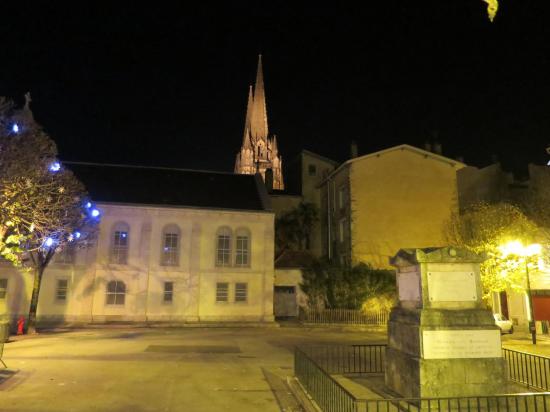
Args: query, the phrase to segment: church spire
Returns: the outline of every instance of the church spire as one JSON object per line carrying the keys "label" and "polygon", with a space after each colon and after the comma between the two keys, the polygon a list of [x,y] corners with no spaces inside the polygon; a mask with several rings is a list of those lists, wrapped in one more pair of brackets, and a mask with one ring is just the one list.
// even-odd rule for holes
{"label": "church spire", "polygon": [[251,121],[253,105],[253,92],[252,85],[250,85],[249,90],[246,115],[243,142],[243,148],[251,148],[250,133],[251,125]]}
{"label": "church spire", "polygon": [[254,139],[260,139],[265,140],[268,135],[268,126],[266,105],[264,84],[263,80],[262,57],[260,53],[258,60],[258,65],[255,86],[254,90],[251,128],[252,135]]}

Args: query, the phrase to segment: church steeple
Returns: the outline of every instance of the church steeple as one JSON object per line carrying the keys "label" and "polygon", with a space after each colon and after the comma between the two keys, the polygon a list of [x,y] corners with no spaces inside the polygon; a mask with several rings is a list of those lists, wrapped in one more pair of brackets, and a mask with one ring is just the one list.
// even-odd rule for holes
{"label": "church steeple", "polygon": [[251,120],[253,105],[253,89],[251,84],[249,87],[249,92],[247,104],[247,109],[246,113],[244,133],[243,140],[243,148],[251,148]]}
{"label": "church steeple", "polygon": [[262,60],[262,56],[259,55],[255,86],[250,86],[248,96],[246,115],[243,139],[241,150],[237,154],[235,164],[235,173],[248,174],[260,173],[265,180],[265,174],[267,169],[271,169],[273,178],[273,189],[284,190],[282,170],[282,160],[278,153],[277,141],[276,137],[270,137],[268,127],[266,100],[263,75]]}
{"label": "church steeple", "polygon": [[263,78],[262,57],[260,53],[258,60],[258,64],[254,91],[251,129],[252,135],[255,140],[260,139],[266,139],[268,135],[268,125],[266,104],[264,84]]}

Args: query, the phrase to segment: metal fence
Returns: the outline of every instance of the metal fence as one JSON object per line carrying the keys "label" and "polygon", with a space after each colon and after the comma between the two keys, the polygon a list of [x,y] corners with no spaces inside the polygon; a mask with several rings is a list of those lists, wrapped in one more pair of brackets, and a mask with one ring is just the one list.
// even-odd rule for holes
{"label": "metal fence", "polygon": [[507,364],[508,376],[510,380],[535,388],[547,391],[550,390],[550,358],[503,348],[502,351]]}
{"label": "metal fence", "polygon": [[[426,398],[362,399],[356,397],[330,375],[341,374],[356,374],[383,373],[385,368],[385,345],[355,345],[341,346],[308,346],[295,349],[295,374],[302,385],[323,411],[328,412],[452,412],[489,412],[493,411],[504,412],[550,412],[550,393],[539,393],[462,397]],[[550,358],[530,354],[507,349],[503,349],[503,356],[507,363],[508,376],[510,380],[538,389],[548,390],[550,371]]]}
{"label": "metal fence", "polygon": [[[416,399],[410,398],[380,399],[364,400],[366,399],[356,399],[355,407],[354,411],[359,412],[423,412],[425,411],[436,412],[537,412],[550,411],[550,393],[541,393],[539,394],[531,393],[524,394],[462,397],[436,398],[420,398]],[[332,411],[327,409],[323,411]]]}
{"label": "metal fence", "polygon": [[313,361],[326,372],[330,374],[355,374],[378,373],[383,373],[385,369],[385,361],[386,345],[376,345],[349,345],[319,346],[312,346],[302,347],[301,350]]}
{"label": "metal fence", "polygon": [[355,412],[357,405],[356,400],[353,395],[342,386],[335,380],[304,352],[300,348],[295,349],[294,365],[295,375],[308,393],[322,410],[326,412]]}
{"label": "metal fence", "polygon": [[309,323],[330,324],[347,324],[370,325],[386,325],[389,318],[389,311],[376,311],[364,312],[359,310],[341,309],[316,309],[300,308],[299,319],[303,322]]}

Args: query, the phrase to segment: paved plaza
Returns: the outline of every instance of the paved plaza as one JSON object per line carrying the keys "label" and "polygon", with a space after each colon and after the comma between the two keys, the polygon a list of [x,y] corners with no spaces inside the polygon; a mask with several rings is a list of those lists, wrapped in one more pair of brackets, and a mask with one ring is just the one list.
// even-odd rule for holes
{"label": "paved plaza", "polygon": [[378,332],[364,332],[334,329],[286,327],[276,328],[175,328],[120,328],[90,329],[50,333],[14,341],[5,345],[4,358],[10,369],[0,374],[3,378],[0,384],[0,410],[4,412],[13,411],[280,411],[299,411],[299,406],[284,385],[284,378],[293,374],[293,346],[304,344],[320,344],[375,343],[385,342],[385,334]]}

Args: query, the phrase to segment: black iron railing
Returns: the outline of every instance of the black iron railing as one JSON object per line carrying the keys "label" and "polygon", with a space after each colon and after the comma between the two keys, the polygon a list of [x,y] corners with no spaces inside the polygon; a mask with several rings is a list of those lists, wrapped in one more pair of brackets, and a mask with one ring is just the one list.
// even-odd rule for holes
{"label": "black iron railing", "polygon": [[330,374],[354,374],[377,373],[383,373],[385,369],[385,354],[387,345],[374,344],[372,345],[348,345],[312,346],[302,347],[301,350],[305,353],[319,366],[326,372]]}
{"label": "black iron railing", "polygon": [[519,412],[542,412],[550,411],[550,393],[531,393],[524,394],[462,397],[436,398],[419,398],[371,399],[373,400],[356,399],[356,412],[422,412],[426,411],[435,412]]}
{"label": "black iron railing", "polygon": [[295,374],[299,381],[308,393],[322,410],[328,412],[356,412],[356,401],[352,394],[348,391],[335,380],[304,352],[300,348],[295,348],[294,366]]}
{"label": "black iron railing", "polygon": [[550,358],[503,348],[502,351],[507,364],[508,379],[535,388],[547,391],[550,390]]}
{"label": "black iron railing", "polygon": [[[448,412],[452,411],[463,412],[550,412],[550,392],[539,393],[462,397],[373,399],[361,399],[356,397],[336,380],[333,375],[346,375],[376,373],[384,373],[386,345],[341,345],[339,346],[309,346],[295,349],[295,374],[304,388],[323,411],[328,412]],[[550,376],[550,358],[530,354],[507,349],[503,349],[503,356],[507,363],[507,372],[510,380],[541,390],[549,390]]]}

